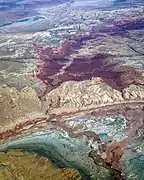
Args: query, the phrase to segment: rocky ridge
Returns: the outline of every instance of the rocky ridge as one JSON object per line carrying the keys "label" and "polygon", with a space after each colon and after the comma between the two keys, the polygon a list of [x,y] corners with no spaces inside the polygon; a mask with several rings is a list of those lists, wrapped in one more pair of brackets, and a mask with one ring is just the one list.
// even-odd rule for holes
{"label": "rocky ridge", "polygon": [[[20,34],[9,34],[1,35],[0,44],[0,79],[1,83],[0,90],[0,129],[1,151],[6,151],[11,148],[32,150],[39,154],[39,149],[44,156],[54,158],[56,165],[59,158],[59,166],[61,163],[65,167],[77,168],[86,179],[101,179],[108,180],[109,174],[111,179],[124,180],[124,168],[131,172],[130,166],[126,162],[131,165],[137,155],[139,163],[135,164],[143,164],[143,145],[144,103],[143,41],[143,35],[144,19],[142,7],[129,9],[113,10],[108,15],[108,11],[91,11],[91,13],[81,11],[77,14],[72,8],[70,12],[62,8],[59,12],[60,16],[56,17],[51,24],[49,20],[45,25],[46,18],[42,18],[40,29],[49,23],[51,25],[56,24],[55,28],[45,32],[28,33],[22,35],[21,30],[29,31],[26,22],[23,30],[20,22],[16,23],[7,27],[0,27],[4,32],[11,33],[11,27],[15,27],[14,32],[20,31]],[[76,27],[69,27],[67,32],[65,26],[65,22],[70,23],[76,20]],[[134,171],[134,178],[140,177],[142,170]],[[51,13],[53,19],[55,10],[44,12],[49,18]],[[31,27],[31,22],[27,24]]]}
{"label": "rocky ridge", "polygon": [[106,106],[113,106],[117,104],[123,105],[122,104],[138,102],[143,103],[144,101],[144,87],[142,86],[131,85],[120,92],[117,90],[113,89],[102,81],[100,78],[94,78],[90,80],[80,82],[76,82],[72,81],[63,83],[60,87],[51,91],[51,92],[44,96],[42,101],[39,99],[37,94],[34,89],[30,88],[31,87],[26,87],[20,91],[17,91],[15,88],[3,87],[0,88],[0,100],[1,128],[1,132],[4,131],[4,128],[7,129],[7,126],[15,125],[26,121],[30,118],[31,119],[39,118],[48,116],[52,114],[58,115],[59,114],[68,113],[79,112],[83,110],[94,109]]}
{"label": "rocky ridge", "polygon": [[27,152],[25,152],[21,150],[18,150],[14,151],[12,150],[5,153],[3,152],[0,153],[0,166],[1,164],[0,171],[0,177],[1,179],[5,179],[7,176],[7,180],[15,179],[20,180],[20,179],[27,180],[27,179],[31,180],[35,179],[36,180],[50,179],[55,180],[62,180],[60,179],[67,180],[79,180],[81,179],[79,173],[74,170],[75,169],[61,168],[61,169],[54,167],[48,159],[43,157],[38,156],[35,154],[31,154]]}

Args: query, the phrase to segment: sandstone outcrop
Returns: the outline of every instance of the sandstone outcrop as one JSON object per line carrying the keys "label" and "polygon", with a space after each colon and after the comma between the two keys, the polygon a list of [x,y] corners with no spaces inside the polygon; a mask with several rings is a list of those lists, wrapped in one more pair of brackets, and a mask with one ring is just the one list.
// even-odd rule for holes
{"label": "sandstone outcrop", "polygon": [[51,163],[47,158],[41,157],[35,154],[30,154],[30,153],[19,150],[15,150],[15,151],[12,150],[5,153],[4,152],[0,152],[0,179],[5,179],[10,180],[14,179],[21,180],[21,179],[26,180],[42,180],[46,179],[57,180],[80,180],[81,178],[79,174],[76,170],[69,168],[61,168],[61,169],[54,167]]}
{"label": "sandstone outcrop", "polygon": [[128,87],[123,89],[123,91],[121,92],[115,89],[114,89],[108,85],[100,78],[92,78],[92,80],[88,80],[79,82],[74,81],[66,82],[61,85],[56,89],[53,90],[45,96],[45,101],[43,104],[45,109],[48,109],[50,113],[56,113],[69,112],[72,110],[76,111],[87,110],[93,108],[97,108],[110,105],[119,104],[124,104],[128,102],[144,102],[144,86],[131,85]]}
{"label": "sandstone outcrop", "polygon": [[[0,34],[0,141],[0,160],[1,164],[0,173],[0,178],[15,179],[63,179],[80,179],[80,176],[75,169],[80,172],[82,178],[96,180],[106,180],[110,179],[123,180],[125,175],[129,174],[133,173],[135,177],[139,177],[144,172],[138,166],[138,170],[132,171],[131,165],[135,164],[144,168],[143,162],[144,152],[143,142],[144,128],[144,98],[143,43],[143,30],[144,24],[143,7],[133,8],[132,12],[129,8],[109,11],[94,10],[90,11],[67,9],[66,12],[63,8],[59,7],[57,11],[53,9],[45,13],[37,28],[43,32],[29,33],[28,27],[33,28],[31,24],[20,27],[17,23],[6,27],[0,27],[3,32],[20,32],[24,30],[28,30],[26,34]],[[34,152],[44,157],[18,150],[8,151],[13,148]],[[53,167],[49,160],[59,167],[70,167],[74,169],[70,169],[66,168],[62,169]],[[44,32],[45,22],[49,29],[55,27]],[[68,31],[66,27],[71,23],[75,27],[70,27]],[[125,174],[125,169],[129,170]],[[139,157],[137,161],[137,154]]]}
{"label": "sandstone outcrop", "polygon": [[128,103],[139,103],[137,102],[144,103],[144,86],[131,85],[123,90],[122,92],[116,90],[109,86],[100,78],[92,78],[92,80],[80,81],[82,82],[72,81],[66,82],[61,85],[56,89],[52,90],[51,92],[44,96],[42,101],[39,99],[37,94],[33,88],[27,87],[19,91],[14,88],[10,88],[5,86],[0,88],[0,119],[1,133],[8,126],[10,127],[16,124],[25,122],[32,119],[45,117],[52,114],[61,114],[65,112],[70,113],[77,112],[90,109],[96,109],[102,107],[118,105]]}
{"label": "sandstone outcrop", "polygon": [[26,87],[19,92],[16,88],[10,88],[6,86],[1,86],[0,89],[0,128],[2,132],[8,126],[6,125],[13,126],[13,124],[15,124],[20,123],[31,118],[35,118],[41,116],[43,116],[43,113],[39,110],[41,110],[41,103],[34,89],[27,87]]}

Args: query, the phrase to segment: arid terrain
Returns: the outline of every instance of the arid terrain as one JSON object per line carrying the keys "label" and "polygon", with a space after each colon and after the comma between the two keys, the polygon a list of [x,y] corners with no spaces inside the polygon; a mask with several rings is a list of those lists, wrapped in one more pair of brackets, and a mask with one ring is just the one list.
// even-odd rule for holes
{"label": "arid terrain", "polygon": [[[104,9],[100,8],[95,9],[91,8],[85,9],[81,7],[76,8],[77,4],[73,3],[66,3],[46,8],[43,6],[38,9],[36,4],[33,4],[37,11],[37,15],[33,16],[34,10],[29,18],[22,15],[13,16],[8,14],[4,24],[2,17],[0,23],[0,132],[0,138],[1,142],[0,151],[0,178],[3,180],[5,176],[10,180],[14,178],[18,180],[22,178],[28,180],[54,178],[64,180],[66,179],[81,180],[109,180],[113,179],[120,180],[144,180],[143,168],[144,164],[144,143],[143,139],[144,133],[143,126],[144,128],[144,7],[141,1],[136,5],[132,4],[129,6],[125,5],[115,8],[112,6]],[[24,166],[29,166],[31,170],[24,169],[20,161],[25,161]],[[47,173],[47,167],[51,173]],[[5,17],[4,11],[2,16]],[[11,21],[8,20],[10,15]],[[34,167],[31,165],[35,163]]]}

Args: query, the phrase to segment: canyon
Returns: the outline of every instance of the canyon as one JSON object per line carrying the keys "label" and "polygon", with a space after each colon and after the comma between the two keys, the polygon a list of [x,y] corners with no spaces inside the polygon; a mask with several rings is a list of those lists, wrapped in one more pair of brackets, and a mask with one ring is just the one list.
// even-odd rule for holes
{"label": "canyon", "polygon": [[[144,161],[144,144],[143,140],[144,130],[144,63],[143,59],[144,53],[143,49],[144,45],[144,25],[143,6],[102,11],[100,10],[76,10],[66,5],[53,8],[43,12],[45,17],[38,19],[39,27],[47,28],[47,21],[56,29],[38,31],[37,21],[28,21],[29,24],[21,21],[6,25],[6,27],[0,27],[0,135],[0,177],[10,179],[45,179],[49,178],[53,179],[94,180],[109,180],[113,179],[120,180],[142,180],[144,177],[143,171]],[[63,27],[71,20],[76,27],[67,29]],[[29,33],[29,26],[35,29],[37,32]],[[77,28],[77,20],[80,24]],[[19,24],[24,23],[25,27]]]}

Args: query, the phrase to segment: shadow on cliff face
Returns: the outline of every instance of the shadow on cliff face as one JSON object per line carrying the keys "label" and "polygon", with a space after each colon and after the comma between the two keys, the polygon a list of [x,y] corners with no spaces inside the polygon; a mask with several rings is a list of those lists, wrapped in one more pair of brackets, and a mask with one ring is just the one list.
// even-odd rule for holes
{"label": "shadow on cliff face", "polygon": [[[122,65],[119,61],[113,60],[119,57],[119,55],[113,55],[109,52],[107,53],[103,52],[103,53],[94,52],[94,47],[92,52],[87,55],[80,55],[78,50],[81,50],[89,52],[89,49],[86,44],[92,41],[92,46],[96,46],[95,41],[97,41],[96,37],[101,36],[107,36],[107,38],[114,36],[125,37],[129,38],[129,34],[128,30],[143,29],[144,23],[144,17],[138,17],[140,16],[132,18],[116,21],[114,21],[112,25],[107,27],[103,26],[98,28],[93,27],[89,33],[79,34],[75,35],[71,35],[65,40],[60,43],[60,47],[53,47],[49,46],[45,47],[39,47],[34,44],[36,48],[38,57],[37,64],[37,71],[38,71],[35,75],[40,79],[46,84],[48,85],[47,92],[51,91],[51,90],[56,88],[62,83],[66,81],[72,81],[70,80],[79,81],[88,80],[94,77],[99,77],[111,87],[120,91],[124,88],[132,84],[141,85],[139,84],[144,84],[143,76],[139,71],[131,67],[126,66]],[[139,52],[129,45],[127,45],[133,52],[142,55],[144,54]]]}
{"label": "shadow on cliff face", "polygon": [[[78,78],[74,80],[85,80],[94,77],[99,77],[103,79],[108,85],[115,89],[120,90],[131,84],[138,84],[136,83],[140,80],[138,79],[136,81],[136,74],[138,78],[139,78],[140,74],[132,69],[133,68],[124,67],[120,66],[118,62],[109,62],[108,63],[107,58],[112,58],[112,56],[111,55],[103,54],[97,54],[96,56],[89,59],[74,59],[74,61],[72,65],[66,69],[66,73],[69,74],[74,73],[72,74],[77,74]],[[80,77],[79,75],[80,73]]]}
{"label": "shadow on cliff face", "polygon": [[39,78],[45,83],[53,89],[57,88],[63,82],[72,80],[77,81],[89,80],[93,77],[99,77],[111,87],[120,91],[124,88],[131,84],[144,84],[143,78],[140,73],[133,68],[127,67],[125,67],[121,65],[117,62],[108,62],[107,58],[112,59],[113,57],[112,55],[106,54],[97,54],[97,55],[90,57],[86,57],[74,58],[70,63],[70,59],[64,62],[59,60],[60,59],[54,60],[46,60],[42,63],[38,65],[39,70],[39,74],[37,74],[38,79]]}

